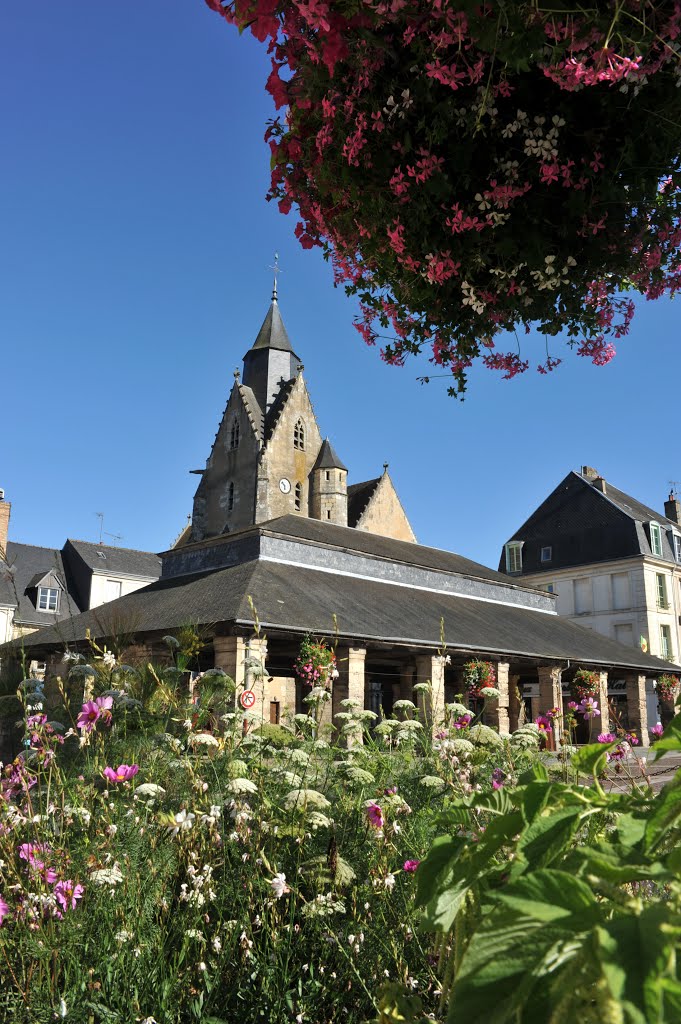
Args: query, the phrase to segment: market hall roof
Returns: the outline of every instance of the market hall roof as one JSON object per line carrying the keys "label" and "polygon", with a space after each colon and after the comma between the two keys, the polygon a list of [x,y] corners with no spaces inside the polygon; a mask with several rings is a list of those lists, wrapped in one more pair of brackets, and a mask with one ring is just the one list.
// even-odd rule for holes
{"label": "market hall roof", "polygon": [[669,670],[671,665],[556,616],[551,595],[515,585],[506,577],[454,554],[294,516],[286,516],[211,543],[203,542],[165,553],[164,568],[170,571],[156,582],[121,599],[24,638],[26,647],[42,649],[85,641],[88,629],[94,638],[107,637],[107,623],[126,624],[137,634],[172,630],[191,620],[198,625],[218,622],[249,629],[253,623],[252,601],[262,627],[269,632],[332,634],[359,642],[380,641],[439,649],[442,623],[447,650],[587,663],[657,674]]}

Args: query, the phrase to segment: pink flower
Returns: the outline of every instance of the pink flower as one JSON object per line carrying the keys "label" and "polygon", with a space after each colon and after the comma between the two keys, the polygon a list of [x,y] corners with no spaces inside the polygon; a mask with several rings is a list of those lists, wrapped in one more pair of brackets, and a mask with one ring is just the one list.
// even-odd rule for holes
{"label": "pink flower", "polygon": [[1,896],[0,898],[0,925],[2,925],[5,917],[9,915],[10,910],[9,906]]}
{"label": "pink flower", "polygon": [[585,719],[591,719],[596,717],[600,717],[601,712],[600,711],[596,699],[592,697],[585,697],[580,703],[578,709]]}
{"label": "pink flower", "polygon": [[597,740],[600,743],[606,743],[615,742],[617,738],[615,734],[609,733],[602,733],[598,735]]}
{"label": "pink flower", "polygon": [[100,715],[105,723],[108,724],[111,720],[111,710],[113,706],[113,698],[110,696],[103,696],[96,698],[95,703],[99,709]]}
{"label": "pink flower", "polygon": [[551,721],[548,717],[542,715],[538,715],[535,720],[535,723],[540,731],[545,733],[552,732],[552,728]]}
{"label": "pink flower", "polygon": [[83,702],[81,711],[77,719],[77,727],[85,732],[91,732],[94,728],[100,716],[100,709],[94,701]]}
{"label": "pink flower", "polygon": [[75,908],[77,904],[77,900],[81,899],[84,892],[84,887],[69,880],[57,883],[54,891],[57,902],[66,910]]}
{"label": "pink flower", "polygon": [[372,802],[367,806],[366,811],[369,822],[374,828],[382,828],[384,824],[383,812],[379,804]]}
{"label": "pink flower", "polygon": [[412,873],[416,871],[420,863],[420,860],[412,859],[404,861],[403,870],[406,872]]}
{"label": "pink flower", "polygon": [[578,703],[574,701],[569,701],[567,707],[574,712],[579,710],[579,705]]}
{"label": "pink flower", "polygon": [[114,783],[129,781],[132,778],[139,772],[139,765],[128,765],[122,764],[116,769],[106,766],[102,773],[106,779]]}
{"label": "pink flower", "polygon": [[454,727],[458,730],[464,729],[468,727],[472,719],[471,715],[466,714],[457,719],[454,723]]}
{"label": "pink flower", "polygon": [[652,738],[656,740],[662,737],[664,731],[664,727],[659,722],[649,730]]}
{"label": "pink flower", "polygon": [[36,855],[49,852],[50,848],[45,844],[38,844],[24,843],[19,846],[18,850],[20,859],[27,861],[30,867],[41,871],[45,866],[44,861]]}

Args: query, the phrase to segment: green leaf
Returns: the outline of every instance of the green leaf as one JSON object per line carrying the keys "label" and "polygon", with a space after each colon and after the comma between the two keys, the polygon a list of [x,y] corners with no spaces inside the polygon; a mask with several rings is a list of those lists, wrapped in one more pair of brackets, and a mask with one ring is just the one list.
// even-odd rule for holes
{"label": "green leaf", "polygon": [[504,889],[495,892],[495,898],[528,917],[539,921],[552,922],[567,917],[596,905],[595,898],[589,886],[569,873],[557,870],[543,869],[518,879]]}
{"label": "green leaf", "polygon": [[440,836],[435,839],[428,854],[419,865],[419,869],[416,875],[417,883],[416,905],[422,907],[435,897],[446,869],[451,869],[452,864],[457,860],[462,849],[465,845],[465,841],[462,837]]}
{"label": "green leaf", "polygon": [[660,983],[664,975],[671,977],[670,968],[673,958],[676,942],[681,934],[681,922],[665,904],[647,905],[638,915],[619,916],[596,929],[596,952],[612,996],[621,1006],[630,1024],[645,1024],[664,1020],[662,1013],[663,993]]}
{"label": "green leaf", "polygon": [[641,816],[636,816],[632,813],[623,813],[618,816],[617,823],[617,832],[621,844],[626,847],[632,847],[639,844],[642,840],[645,834],[646,826],[646,819]]}
{"label": "green leaf", "polygon": [[553,813],[537,818],[523,833],[518,844],[518,850],[532,870],[550,865],[558,856],[569,848],[571,840],[580,823],[583,812],[581,808],[567,807]]}
{"label": "green leaf", "polygon": [[635,881],[643,881],[654,879],[661,881],[671,880],[672,875],[662,862],[646,858],[644,854],[630,850],[618,844],[609,844],[602,842],[582,847],[573,851],[571,858],[571,865],[581,872],[585,871],[610,884],[620,884]]}
{"label": "green leaf", "polygon": [[653,804],[646,826],[645,835],[645,846],[648,851],[655,849],[681,816],[681,776],[676,776],[672,781],[663,787]]}
{"label": "green leaf", "polygon": [[578,773],[590,775],[596,777],[604,771],[607,761],[607,752],[617,746],[617,742],[607,743],[608,744],[601,743],[589,744],[579,749],[572,757],[570,763],[571,767]]}

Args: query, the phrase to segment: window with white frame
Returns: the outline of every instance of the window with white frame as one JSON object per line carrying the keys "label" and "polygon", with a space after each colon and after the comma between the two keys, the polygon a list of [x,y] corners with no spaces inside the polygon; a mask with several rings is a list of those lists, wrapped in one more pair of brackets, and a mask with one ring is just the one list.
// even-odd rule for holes
{"label": "window with white frame", "polygon": [[677,562],[681,562],[681,535],[673,534],[674,555]]}
{"label": "window with white frame", "polygon": [[666,580],[664,575],[659,572],[656,576],[656,596],[658,608],[668,608],[669,605],[667,591]]}
{"label": "window with white frame", "polygon": [[508,573],[518,573],[522,571],[522,550],[523,542],[510,542],[505,545],[506,563],[506,569]]}
{"label": "window with white frame", "polygon": [[661,557],[662,553],[662,538],[660,525],[654,522],[650,522],[650,531],[651,551],[653,555]]}
{"label": "window with white frame", "polygon": [[543,564],[552,560],[552,546],[541,546],[540,559]]}
{"label": "window with white frame", "polygon": [[662,658],[669,659],[671,660],[673,655],[671,637],[671,629],[669,625],[660,625],[660,653]]}
{"label": "window with white frame", "polygon": [[58,588],[53,588],[40,586],[38,589],[38,609],[41,610],[54,612],[58,611],[59,601],[59,592]]}

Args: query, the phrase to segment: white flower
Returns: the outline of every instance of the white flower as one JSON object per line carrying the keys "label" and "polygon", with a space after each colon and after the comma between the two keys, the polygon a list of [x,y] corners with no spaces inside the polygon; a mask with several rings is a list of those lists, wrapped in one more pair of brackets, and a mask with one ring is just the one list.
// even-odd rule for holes
{"label": "white flower", "polygon": [[309,789],[301,788],[288,793],[283,802],[288,809],[298,809],[300,810],[308,808],[320,810],[325,810],[331,806],[329,801],[324,795],[313,789]]}
{"label": "white flower", "polygon": [[172,829],[172,834],[177,835],[180,831],[192,829],[195,818],[195,814],[183,808],[180,812],[176,813],[174,819],[176,824]]}
{"label": "white flower", "polygon": [[115,939],[120,945],[130,940],[134,937],[132,932],[125,930],[120,930],[114,935]]}
{"label": "white flower", "polygon": [[151,783],[144,783],[134,789],[134,794],[141,797],[149,797],[153,798],[165,795],[165,789],[158,785]]}
{"label": "white flower", "polygon": [[219,741],[213,734],[204,732],[205,733],[196,733],[189,738],[189,742],[193,745],[199,745],[217,747],[219,746]]}
{"label": "white flower", "polygon": [[445,786],[445,781],[437,776],[427,775],[422,777],[419,781],[421,785],[427,788],[441,791]]}
{"label": "white flower", "polygon": [[249,793],[257,793],[258,789],[257,785],[252,780],[244,778],[237,778],[231,780],[226,787],[227,791],[235,795],[241,795]]}
{"label": "white flower", "polygon": [[104,666],[108,669],[112,669],[116,664],[116,656],[112,653],[114,652],[106,651],[105,652],[102,659]]}
{"label": "white flower", "polygon": [[67,1004],[62,996],[59,1003],[59,1015],[63,1020],[67,1015]]}
{"label": "white flower", "polygon": [[283,872],[275,875],[275,877],[271,880],[270,885],[276,898],[279,899],[283,897],[286,893],[290,892],[289,886],[286,883],[286,876]]}
{"label": "white flower", "polygon": [[117,862],[115,862],[112,867],[94,870],[89,873],[90,880],[97,885],[103,885],[114,886],[123,880],[123,875]]}
{"label": "white flower", "polygon": [[391,890],[394,888],[395,882],[395,877],[392,873],[388,873],[383,880],[383,884],[386,889]]}
{"label": "white flower", "polygon": [[500,690],[497,688],[489,686],[481,688],[480,692],[483,697],[487,699],[500,699]]}

